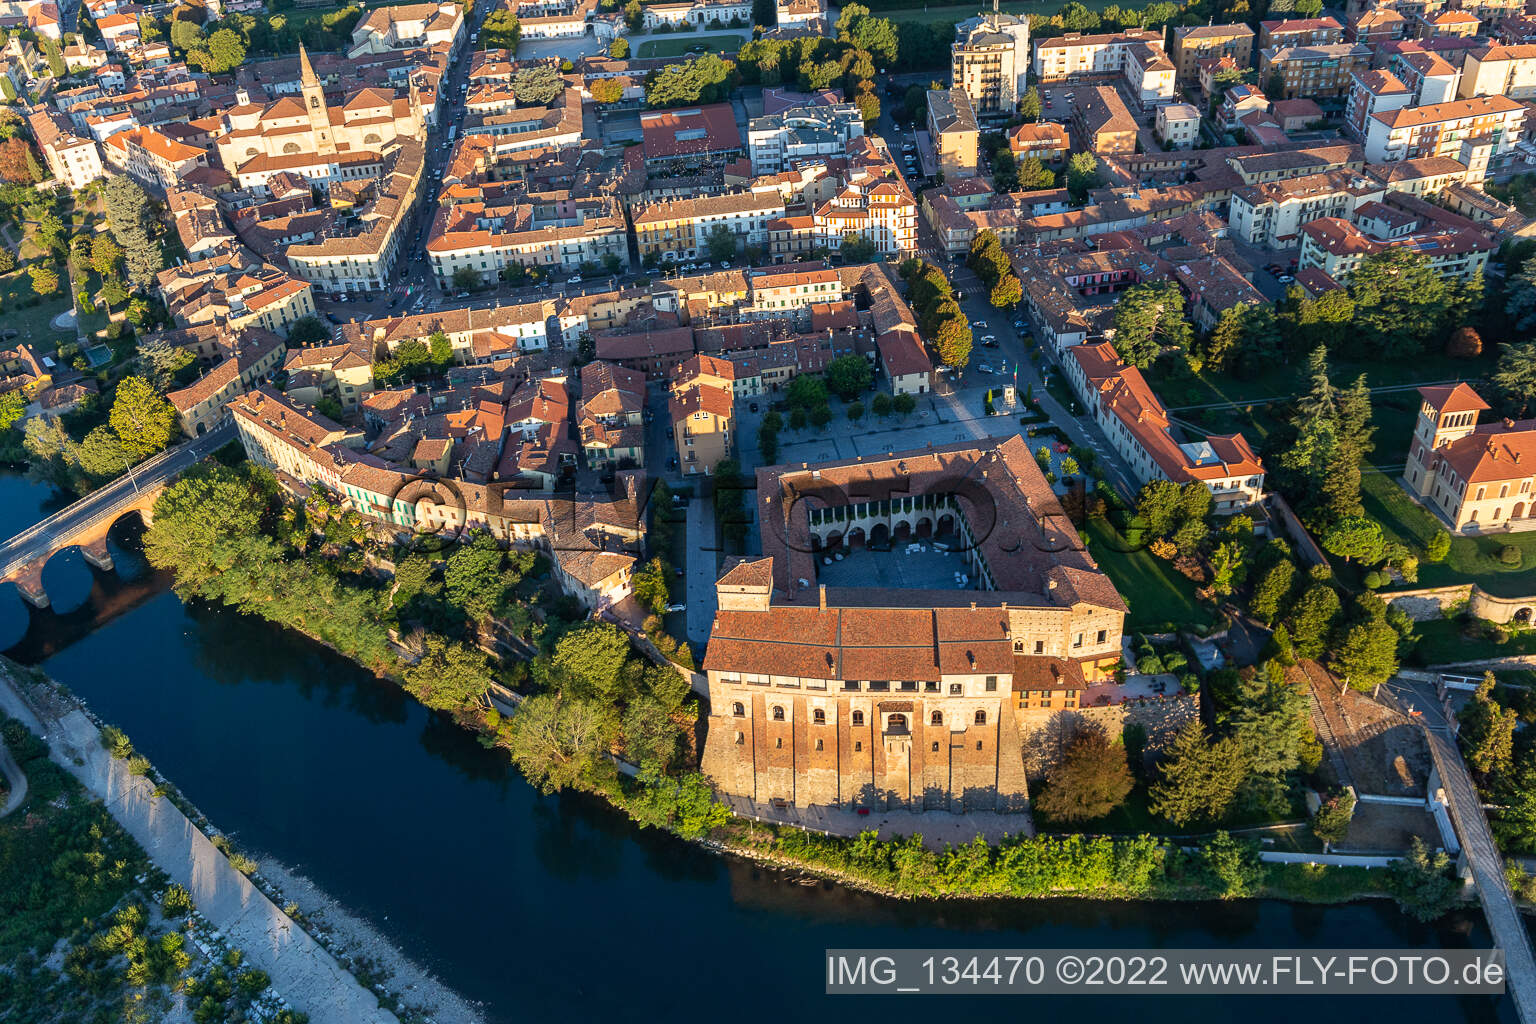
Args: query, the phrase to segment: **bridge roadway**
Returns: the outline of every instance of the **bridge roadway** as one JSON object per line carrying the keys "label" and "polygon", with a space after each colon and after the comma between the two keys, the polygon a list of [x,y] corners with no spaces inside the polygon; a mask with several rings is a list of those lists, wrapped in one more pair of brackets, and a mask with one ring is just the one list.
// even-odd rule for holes
{"label": "bridge roadway", "polygon": [[226,421],[204,435],[168,449],[36,524],[18,533],[0,545],[0,579],[12,579],[30,566],[40,567],[52,554],[75,543],[97,527],[103,533],[126,509],[143,506],[146,496],[153,495],[180,474],[236,437],[237,431],[232,421]]}
{"label": "bridge roadway", "polygon": [[1446,804],[1496,946],[1506,954],[1507,988],[1522,1024],[1536,1024],[1536,962],[1525,926],[1505,877],[1503,857],[1499,853],[1478,796],[1438,696],[1431,685],[1396,677],[1383,687],[1384,701],[1420,723],[1442,784]]}

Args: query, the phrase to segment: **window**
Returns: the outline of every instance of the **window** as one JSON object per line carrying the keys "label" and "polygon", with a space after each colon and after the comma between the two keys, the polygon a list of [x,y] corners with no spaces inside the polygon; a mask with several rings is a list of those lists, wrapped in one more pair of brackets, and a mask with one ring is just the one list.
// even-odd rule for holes
{"label": "window", "polygon": [[818,752],[824,750],[824,742],[821,738],[816,740],[815,748]]}
{"label": "window", "polygon": [[954,696],[959,696],[963,694],[963,685],[958,683],[951,683],[949,686],[949,695]]}
{"label": "window", "polygon": [[851,713],[851,724],[854,726],[862,726],[864,723],[864,715],[862,711],[856,710]]}
{"label": "window", "polygon": [[855,680],[845,680],[841,688],[845,691],[859,691],[861,687],[860,682]]}
{"label": "window", "polygon": [[825,724],[826,720],[825,710],[817,708],[813,712],[813,722],[816,724]]}
{"label": "window", "polygon": [[993,675],[985,676],[985,690],[988,692],[995,692],[997,689],[998,681],[997,676]]}
{"label": "window", "polygon": [[976,743],[976,750],[979,751],[983,750],[983,742],[979,740]]}
{"label": "window", "polygon": [[744,743],[744,735],[742,731],[737,731],[735,735],[735,740],[736,744],[740,745]]}
{"label": "window", "polygon": [[940,687],[938,681],[926,681],[924,684],[924,691],[928,693],[938,693]]}
{"label": "window", "polygon": [[1107,639],[1107,631],[1102,629],[1097,632],[1096,642],[1099,644],[1104,644]]}
{"label": "window", "polygon": [[933,753],[938,753],[940,746],[938,742],[934,741],[931,745],[931,749]]}
{"label": "window", "polygon": [[890,681],[882,680],[871,680],[869,683],[869,690],[873,692],[888,692],[890,688]]}
{"label": "window", "polygon": [[930,724],[936,726],[941,726],[943,723],[942,713],[938,711],[933,711],[930,717]]}
{"label": "window", "polygon": [[782,706],[774,706],[772,710],[772,719],[775,721],[785,721],[785,713]]}
{"label": "window", "polygon": [[855,741],[854,748],[854,752],[862,752],[862,741]]}
{"label": "window", "polygon": [[916,681],[902,681],[898,683],[898,687],[901,691],[908,692],[916,692],[918,688],[918,685]]}
{"label": "window", "polygon": [[736,717],[744,717],[744,705],[740,702],[733,702],[733,715]]}
{"label": "window", "polygon": [[1040,655],[1044,654],[1045,646],[1045,642],[1042,640],[1036,640],[1034,647],[1034,652],[1036,655]]}
{"label": "window", "polygon": [[985,710],[978,710],[975,714],[974,721],[976,725],[985,725],[987,721],[987,718]]}
{"label": "window", "polygon": [[905,715],[900,713],[894,713],[889,716],[887,723],[887,727],[888,731],[897,732],[905,732],[907,728],[907,720]]}
{"label": "window", "polygon": [[1083,644],[1083,633],[1078,633],[1075,637],[1073,648],[1080,648]]}
{"label": "window", "polygon": [[783,739],[779,737],[776,741],[776,749],[782,749],[783,745]]}

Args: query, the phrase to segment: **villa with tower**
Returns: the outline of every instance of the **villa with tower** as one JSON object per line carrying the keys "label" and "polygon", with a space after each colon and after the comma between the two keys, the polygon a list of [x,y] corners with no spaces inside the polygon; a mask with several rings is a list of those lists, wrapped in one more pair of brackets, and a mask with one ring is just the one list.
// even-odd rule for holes
{"label": "villa with tower", "polygon": [[1409,491],[1457,533],[1502,532],[1536,528],[1533,488],[1536,484],[1536,420],[1478,422],[1479,414],[1491,407],[1466,383],[1419,388],[1422,402],[1404,474]]}

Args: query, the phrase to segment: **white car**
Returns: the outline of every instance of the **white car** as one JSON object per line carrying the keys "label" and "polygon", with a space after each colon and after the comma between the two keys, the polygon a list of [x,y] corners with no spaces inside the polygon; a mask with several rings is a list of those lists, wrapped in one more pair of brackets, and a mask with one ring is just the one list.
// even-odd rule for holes
{"label": "white car", "polygon": [[686,611],[686,605],[681,603],[676,603],[674,604],[670,604],[665,608],[666,613],[671,613]]}
{"label": "white car", "polygon": [[994,372],[993,368],[988,364],[982,363],[983,364],[978,364],[976,368],[978,373],[990,375]]}
{"label": "white car", "polygon": [[985,329],[988,327],[988,323],[983,320],[976,320],[971,322],[971,327],[974,329]]}
{"label": "white car", "polygon": [[581,276],[577,275],[569,278],[566,284],[573,285],[578,285],[582,284],[582,280]]}

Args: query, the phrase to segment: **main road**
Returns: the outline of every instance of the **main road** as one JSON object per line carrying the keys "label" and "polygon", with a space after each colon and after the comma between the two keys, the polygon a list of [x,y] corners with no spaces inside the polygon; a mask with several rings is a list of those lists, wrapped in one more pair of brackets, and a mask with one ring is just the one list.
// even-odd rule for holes
{"label": "main road", "polygon": [[86,529],[106,519],[115,518],[145,492],[153,490],[168,482],[236,437],[237,432],[232,420],[227,420],[204,435],[168,449],[36,524],[18,533],[0,545],[0,578],[7,578],[30,563],[46,559]]}

